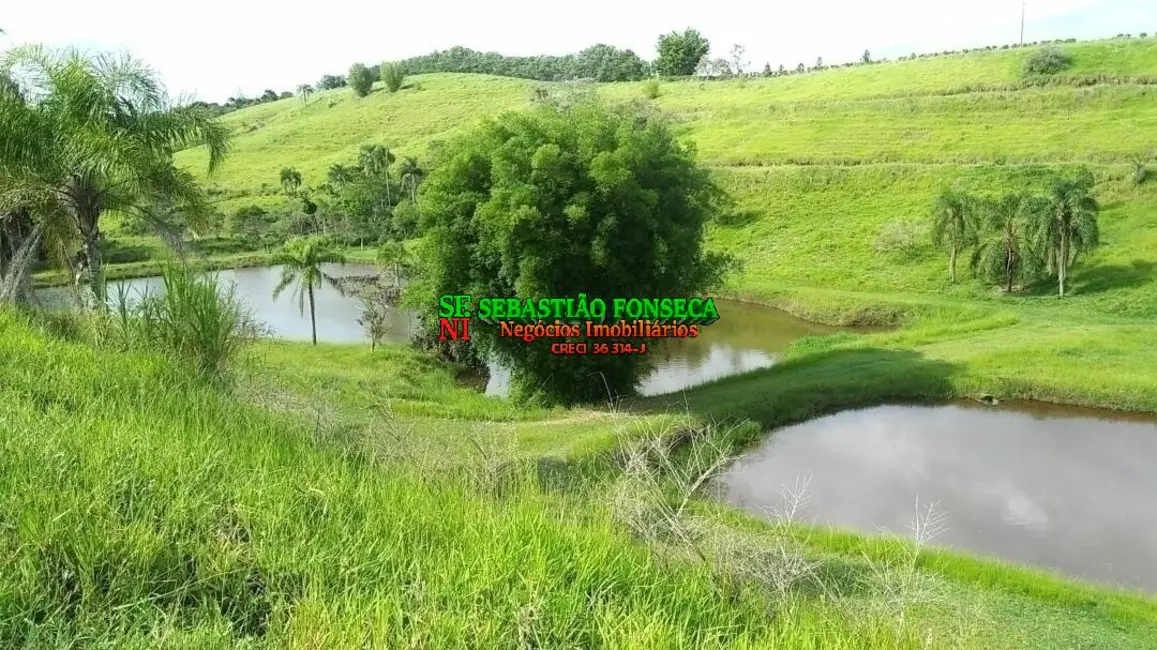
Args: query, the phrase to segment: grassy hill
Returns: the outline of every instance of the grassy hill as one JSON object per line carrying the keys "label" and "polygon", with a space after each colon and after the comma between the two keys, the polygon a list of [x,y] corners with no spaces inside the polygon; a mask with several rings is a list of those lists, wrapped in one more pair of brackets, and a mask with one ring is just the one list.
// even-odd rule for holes
{"label": "grassy hill", "polygon": [[[1118,161],[1124,155],[1155,144],[1152,82],[1157,81],[1157,38],[1101,41],[1060,46],[1073,55],[1073,66],[1059,75],[1055,86],[1021,88],[1020,70],[1031,49],[971,53],[819,71],[793,76],[708,82],[692,80],[664,83],[656,105],[686,124],[688,138],[696,142],[704,161],[714,165],[754,164],[904,162],[943,163],[993,162]],[[236,151],[215,181],[231,189],[257,190],[264,183],[273,189],[280,166],[295,165],[309,178],[319,177],[330,163],[348,160],[363,141],[383,142],[408,155],[421,155],[431,140],[443,137],[481,117],[528,104],[532,89],[553,84],[481,75],[437,74],[408,78],[406,88],[394,96],[379,90],[359,100],[346,88],[316,94],[305,103],[293,98],[229,113],[224,119],[237,134]],[[601,84],[598,91],[610,100],[642,98],[642,83]],[[193,151],[180,154],[181,161],[200,167],[205,157]],[[1082,88],[1062,84],[1093,77],[1104,83]]]}
{"label": "grassy hill", "polygon": [[[982,193],[1037,183],[1046,169],[1079,163],[1092,165],[1101,180],[1103,248],[1075,271],[1072,301],[1107,316],[1151,316],[1157,314],[1157,297],[1151,272],[1157,261],[1157,179],[1134,187],[1130,156],[1157,148],[1157,40],[1157,38],[1109,40],[1062,45],[1073,56],[1073,66],[1044,86],[1025,85],[1019,73],[1032,48],[975,52],[836,69],[782,77],[705,82],[695,80],[663,83],[656,104],[673,119],[738,203],[738,212],[723,219],[711,233],[712,245],[735,253],[748,264],[728,292],[765,299],[778,289],[821,288],[865,293],[937,296],[1018,304],[1040,302],[1044,296],[998,298],[986,287],[972,281],[948,291],[942,257],[921,239],[901,257],[879,254],[873,244],[890,222],[923,220],[937,191],[954,183]],[[477,75],[441,74],[412,77],[397,95],[379,91],[359,100],[347,88],[317,94],[306,103],[294,98],[242,110],[223,118],[236,132],[235,152],[213,179],[224,211],[249,203],[280,203],[277,173],[283,166],[295,166],[309,184],[319,184],[329,164],[350,161],[361,143],[382,141],[400,154],[422,156],[431,142],[448,136],[482,117],[529,104],[534,89],[551,84]],[[642,99],[642,83],[598,85],[598,92],[612,101]],[[179,161],[201,169],[205,161],[202,151],[180,152]]]}

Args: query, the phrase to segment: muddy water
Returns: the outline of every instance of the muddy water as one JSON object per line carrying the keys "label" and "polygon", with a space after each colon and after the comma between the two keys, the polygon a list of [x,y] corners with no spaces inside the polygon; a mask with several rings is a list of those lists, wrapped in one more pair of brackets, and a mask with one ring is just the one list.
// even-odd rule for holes
{"label": "muddy water", "polygon": [[[828,334],[838,329],[803,321],[779,310],[746,303],[720,300],[715,302],[721,319],[703,330],[697,339],[667,341],[648,352],[656,361],[654,371],[641,382],[640,390],[648,395],[672,392],[708,381],[771,366],[789,342],[802,336]],[[310,336],[308,306],[304,316],[289,290],[275,301],[272,292],[280,279],[281,267],[273,266],[220,271],[216,274],[224,284],[234,284],[238,295],[275,336],[290,340],[308,340]],[[362,314],[357,299],[343,296],[331,287],[325,286],[316,291],[318,340],[322,342],[348,343],[369,342],[357,320]],[[114,296],[121,285],[133,296],[145,291],[156,292],[164,286],[160,278],[141,278],[109,282],[109,294]],[[387,336],[389,342],[407,343],[418,324],[413,315],[398,312]],[[367,264],[325,265],[323,271],[334,277],[376,274],[378,269]],[[486,393],[503,397],[509,390],[509,373],[497,365],[492,365]],[[46,302],[60,302],[68,293],[63,289],[47,289],[39,292]]]}
{"label": "muddy water", "polygon": [[803,519],[863,531],[909,535],[918,502],[923,510],[931,503],[943,517],[944,529],[932,543],[1052,569],[1079,578],[1157,592],[1157,423],[1151,418],[1035,404],[996,408],[966,405],[926,407],[888,406],[846,412],[775,431],[762,447],[739,460],[722,479],[727,501],[761,515],[783,504],[783,487],[807,484]]}
{"label": "muddy water", "polygon": [[[649,352],[656,364],[651,373],[640,382],[639,391],[644,395],[656,395],[674,392],[713,380],[772,366],[789,343],[800,337],[830,334],[840,329],[804,321],[782,311],[763,306],[728,300],[715,300],[721,319],[702,329],[700,336],[694,339],[669,340]],[[507,395],[510,387],[510,373],[502,367],[493,365],[486,393],[493,395]]]}

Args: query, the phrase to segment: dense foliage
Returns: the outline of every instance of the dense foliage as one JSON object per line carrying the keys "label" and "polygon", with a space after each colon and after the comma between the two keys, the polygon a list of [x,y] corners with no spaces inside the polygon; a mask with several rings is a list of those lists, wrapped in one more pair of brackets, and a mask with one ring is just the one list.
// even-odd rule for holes
{"label": "dense foliage", "polygon": [[389,92],[396,92],[401,89],[404,81],[404,73],[400,65],[396,63],[389,62],[383,63],[379,66],[379,78]]}
{"label": "dense foliage", "polygon": [[1056,47],[1047,47],[1036,51],[1026,59],[1024,66],[1024,76],[1031,76],[1055,74],[1062,71],[1072,65],[1073,61],[1072,56],[1066,52]]}
{"label": "dense foliage", "polygon": [[366,66],[361,63],[355,63],[350,68],[347,77],[349,86],[357,96],[363,97],[369,94],[372,88],[374,81],[374,77]]}
{"label": "dense foliage", "polygon": [[327,74],[322,77],[317,84],[317,90],[329,90],[344,87],[347,85],[347,81],[345,77],[340,75],[333,75]]}
{"label": "dense foliage", "polygon": [[[721,260],[704,254],[702,236],[717,194],[706,169],[697,166],[693,152],[678,143],[663,120],[627,107],[609,109],[591,102],[567,108],[545,105],[524,113],[511,113],[487,121],[447,145],[423,192],[424,249],[418,257],[424,274],[416,291],[429,300],[428,313],[436,306],[432,297],[444,294],[527,298],[564,297],[611,300],[615,297],[686,296],[705,289],[721,274]],[[592,355],[568,357],[551,354],[551,340],[522,341],[496,337],[497,328],[478,327],[473,339],[484,357],[492,353],[512,369],[515,392],[525,397],[537,392],[548,401],[592,401],[630,392],[645,367],[644,355]]]}
{"label": "dense foliage", "polygon": [[494,52],[479,52],[462,46],[404,60],[399,64],[406,75],[438,72],[478,73],[548,81],[560,81],[578,79],[593,79],[601,82],[637,80],[646,77],[650,66],[631,50],[621,50],[609,45],[599,44],[586,49],[576,55],[519,57],[502,55]]}
{"label": "dense foliage", "polygon": [[[209,171],[219,164],[229,149],[228,130],[198,107],[172,105],[154,71],[130,57],[91,56],[72,51],[55,52],[38,46],[27,46],[5,53],[0,74],[14,81],[0,96],[0,211],[28,214],[41,224],[33,233],[32,246],[39,237],[85,281],[98,305],[105,300],[102,249],[104,215],[115,212],[132,220],[149,222],[164,235],[177,235],[171,215],[179,215],[184,223],[195,223],[208,214],[207,198],[190,172],[173,164],[174,150],[201,145],[207,146]],[[16,284],[26,267],[13,274]]]}
{"label": "dense foliage", "polygon": [[695,73],[697,66],[710,50],[710,44],[698,31],[689,28],[680,33],[674,31],[659,37],[657,47],[658,55],[654,65],[658,74],[666,76],[689,76]]}

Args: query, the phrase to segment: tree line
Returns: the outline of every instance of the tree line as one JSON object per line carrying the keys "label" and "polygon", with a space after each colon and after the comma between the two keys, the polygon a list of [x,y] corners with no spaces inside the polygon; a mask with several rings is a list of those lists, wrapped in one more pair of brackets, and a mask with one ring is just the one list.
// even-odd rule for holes
{"label": "tree line", "polygon": [[[801,62],[790,68],[782,64],[775,68],[768,62],[760,69],[747,69],[752,63],[744,60],[745,46],[733,44],[725,56],[712,56],[710,42],[697,30],[688,28],[660,35],[656,44],[656,58],[652,61],[645,60],[629,49],[621,49],[605,44],[596,44],[576,54],[523,56],[506,56],[496,52],[483,52],[460,46],[388,63],[368,65],[355,62],[346,75],[326,74],[314,84],[300,84],[295,90],[278,93],[268,88],[256,98],[232,97],[222,104],[199,101],[194,103],[215,116],[250,106],[295,96],[307,100],[314,92],[349,87],[359,96],[366,96],[379,80],[392,91],[401,87],[401,76],[442,72],[484,74],[542,81],[592,80],[598,82],[636,81],[656,77],[698,77],[706,79],[730,78],[735,76],[762,77],[784,76],[887,62],[888,58],[875,58],[868,49],[857,60],[828,65],[821,56],[811,65]],[[1071,64],[1071,57],[1055,47],[1046,47],[1025,62],[1025,77],[1055,73]],[[974,52],[994,51],[1075,43],[1077,38],[988,46],[900,56],[899,61],[920,59]],[[1120,34],[1118,38],[1133,38],[1128,34]]]}
{"label": "tree line", "polygon": [[281,169],[277,180],[285,197],[283,208],[271,211],[255,205],[240,207],[221,224],[224,233],[236,239],[246,249],[274,249],[297,237],[320,236],[337,245],[378,245],[411,237],[416,234],[418,226],[418,188],[426,174],[416,158],[407,156],[400,159],[392,150],[381,144],[365,144],[360,149],[356,158],[346,163],[336,163],[330,166],[325,177],[310,185],[297,169],[290,167]]}
{"label": "tree line", "polygon": [[934,201],[931,235],[933,243],[947,252],[950,281],[956,282],[959,256],[969,253],[969,266],[977,277],[998,284],[1006,291],[1046,278],[1056,281],[1060,297],[1065,295],[1068,272],[1081,258],[1100,245],[1098,218],[1100,207],[1094,196],[1095,179],[1090,171],[1082,168],[1074,175],[1056,175],[1047,182],[1043,194],[1017,191],[995,196],[980,196],[954,189],[942,191]]}

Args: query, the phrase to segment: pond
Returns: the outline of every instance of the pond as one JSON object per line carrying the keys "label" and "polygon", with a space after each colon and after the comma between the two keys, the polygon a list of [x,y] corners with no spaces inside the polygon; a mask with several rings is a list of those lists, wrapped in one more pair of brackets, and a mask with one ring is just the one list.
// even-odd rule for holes
{"label": "pond", "polygon": [[[663,345],[648,352],[656,361],[655,369],[640,383],[640,391],[648,395],[672,392],[708,381],[773,365],[787,344],[800,336],[828,334],[839,329],[803,321],[773,308],[739,302],[718,300],[716,304],[721,319],[704,329],[697,339],[665,341]],[[219,271],[217,275],[224,284],[234,283],[237,294],[269,328],[275,336],[289,340],[310,340],[308,309],[303,316],[289,289],[276,301],[271,296],[280,277],[281,266]],[[354,298],[346,296],[326,285],[316,293],[317,334],[320,342],[345,343],[368,342],[368,337],[357,321],[361,314],[360,303]],[[153,277],[109,282],[109,296],[115,295],[121,285],[133,296],[145,291],[155,292],[164,287],[161,278]],[[414,315],[398,312],[387,336],[389,342],[407,343],[418,325]],[[378,274],[380,270],[370,264],[325,265],[322,271],[334,277]],[[493,363],[486,393],[504,397],[509,391],[509,372]],[[69,290],[56,288],[38,291],[45,303],[59,303],[67,297]]]}
{"label": "pond", "polygon": [[720,480],[726,501],[762,516],[783,505],[785,490],[806,485],[803,520],[861,531],[909,535],[918,500],[922,511],[932,503],[943,518],[944,529],[931,543],[1051,569],[1082,579],[1157,592],[1157,505],[1157,473],[1152,470],[1157,454],[1157,422],[1149,418],[1037,404],[993,408],[978,405],[890,406],[848,411],[778,430],[759,449],[738,460]]}

